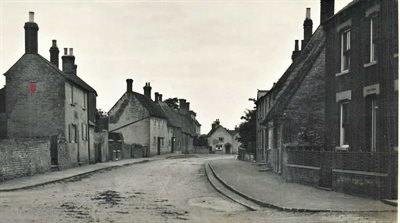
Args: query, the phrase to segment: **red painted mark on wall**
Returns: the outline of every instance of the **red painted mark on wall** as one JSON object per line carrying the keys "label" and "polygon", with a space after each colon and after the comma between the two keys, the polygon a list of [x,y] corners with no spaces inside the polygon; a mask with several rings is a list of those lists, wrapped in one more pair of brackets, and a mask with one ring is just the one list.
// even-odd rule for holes
{"label": "red painted mark on wall", "polygon": [[35,84],[36,83],[30,83],[30,92],[33,93],[34,93],[36,89]]}

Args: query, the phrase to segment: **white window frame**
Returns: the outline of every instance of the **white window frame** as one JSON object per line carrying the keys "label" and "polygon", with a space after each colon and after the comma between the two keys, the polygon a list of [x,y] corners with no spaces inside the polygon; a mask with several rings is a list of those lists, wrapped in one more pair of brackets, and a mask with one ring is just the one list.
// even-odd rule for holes
{"label": "white window frame", "polygon": [[[345,72],[349,70],[351,61],[350,58],[350,54],[348,51],[352,50],[351,49],[351,29],[349,28],[347,29],[346,29],[342,32],[341,33],[341,68],[341,72]],[[346,44],[346,48],[347,52],[348,52],[345,56],[344,48],[344,44]],[[349,61],[346,69],[345,66],[345,61],[347,60]],[[344,37],[346,34],[346,43],[344,43]]]}
{"label": "white window frame", "polygon": [[369,31],[370,38],[369,49],[370,51],[369,62],[372,63],[376,62],[377,60],[375,53],[376,47],[375,48],[374,35],[374,31],[375,33],[374,27],[374,23],[376,28],[376,23],[377,15],[373,15],[375,16],[371,16],[369,19],[370,33]]}
{"label": "white window frame", "polygon": [[[347,105],[351,102],[347,101],[341,101],[340,104],[340,113],[339,120],[340,118],[339,127],[340,131],[339,140],[339,145],[340,147],[344,147],[346,148],[350,146],[344,142],[345,140],[346,129],[343,126],[343,107],[346,103]],[[348,107],[347,109],[349,109]]]}
{"label": "white window frame", "polygon": [[377,150],[377,112],[378,107],[376,98],[371,98],[371,108],[370,106],[371,112],[371,123],[370,127],[371,135],[371,152],[376,152]]}

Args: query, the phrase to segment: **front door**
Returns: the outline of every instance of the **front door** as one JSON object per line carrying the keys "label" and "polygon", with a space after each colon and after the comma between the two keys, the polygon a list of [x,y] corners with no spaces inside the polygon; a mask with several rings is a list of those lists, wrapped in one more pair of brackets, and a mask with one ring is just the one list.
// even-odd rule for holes
{"label": "front door", "polygon": [[158,137],[157,140],[157,154],[160,155],[161,153],[161,137]]}
{"label": "front door", "polygon": [[50,149],[51,161],[51,165],[58,165],[58,156],[57,139],[59,137],[55,136],[51,136]]}
{"label": "front door", "polygon": [[175,145],[175,137],[172,137],[171,140],[171,153],[173,153],[175,148],[174,149]]}

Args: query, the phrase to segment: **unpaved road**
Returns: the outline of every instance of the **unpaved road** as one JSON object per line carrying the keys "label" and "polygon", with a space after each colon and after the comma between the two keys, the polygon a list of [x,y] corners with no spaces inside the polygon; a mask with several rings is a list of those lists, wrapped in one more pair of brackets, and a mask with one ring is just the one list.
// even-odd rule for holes
{"label": "unpaved road", "polygon": [[395,222],[397,213],[289,213],[266,208],[258,211],[249,211],[240,205],[235,203],[216,192],[207,181],[204,170],[204,161],[208,159],[221,158],[217,156],[202,156],[198,157],[192,157],[161,160],[119,168],[94,174],[88,177],[21,191],[0,193],[0,223],[21,222],[156,222],[220,222],[224,223],[267,222]]}

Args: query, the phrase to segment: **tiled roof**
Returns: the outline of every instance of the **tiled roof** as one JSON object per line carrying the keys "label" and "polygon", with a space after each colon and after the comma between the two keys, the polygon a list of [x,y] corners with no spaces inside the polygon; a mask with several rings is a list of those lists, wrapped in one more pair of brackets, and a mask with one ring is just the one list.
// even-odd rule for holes
{"label": "tiled roof", "polygon": [[142,94],[140,94],[136,92],[126,92],[128,93],[132,93],[139,101],[148,111],[150,115],[151,116],[156,117],[163,118],[167,119],[167,117],[159,105],[147,97]]}
{"label": "tiled roof", "polygon": [[[270,92],[274,90],[277,91],[274,102],[272,105],[272,107],[263,121],[265,123],[274,117],[280,114],[289,102],[291,98],[296,92],[301,83],[312,67],[325,46],[325,33],[323,27],[319,26],[308,43],[305,48],[301,53],[297,59],[291,64],[287,70],[282,76],[276,85],[272,88]],[[277,86],[279,82],[279,89]],[[284,83],[288,83],[285,86]]]}

